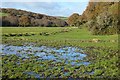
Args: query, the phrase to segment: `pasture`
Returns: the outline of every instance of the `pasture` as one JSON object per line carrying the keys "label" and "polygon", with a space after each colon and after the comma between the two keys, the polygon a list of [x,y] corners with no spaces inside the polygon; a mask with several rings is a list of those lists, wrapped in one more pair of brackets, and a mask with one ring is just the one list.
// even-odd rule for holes
{"label": "pasture", "polygon": [[[69,43],[70,45],[82,47],[94,46],[99,47],[108,47],[117,48],[118,35],[117,34],[115,35],[93,35],[85,28],[81,29],[69,27],[64,27],[66,28],[60,27],[54,27],[50,28],[46,27],[31,27],[33,28],[29,27],[23,28],[24,27],[17,28],[19,27],[4,27],[6,28],[1,28],[2,30],[2,35],[3,35],[10,36],[6,38],[5,36],[3,36],[3,44],[7,39],[7,41],[11,41],[13,40],[17,41],[18,44],[19,40],[25,42],[29,41],[31,42],[42,41],[48,43],[48,45],[51,44],[58,42],[57,43],[64,46],[64,42]],[[18,35],[20,34],[22,34],[24,35],[23,36],[17,36],[17,33]],[[12,34],[16,34],[15,36],[12,36]],[[94,39],[98,41],[96,43],[94,40]],[[26,35],[25,37],[24,33],[25,34],[28,34],[28,36]],[[14,44],[16,43],[14,42],[13,42]],[[4,38],[5,37],[5,39]]]}
{"label": "pasture", "polygon": [[[47,78],[45,77],[52,78],[71,78],[69,77],[76,78],[85,78],[83,77],[91,78],[95,78],[100,77],[107,78],[109,77],[114,78],[118,77],[118,71],[119,73],[118,66],[118,36],[117,34],[113,35],[93,35],[86,29],[88,28],[81,28],[81,29],[74,27],[1,27],[2,33],[2,46],[3,44],[2,53],[2,57],[3,57],[2,61],[2,65],[4,66],[2,70],[3,72],[2,76],[5,78],[9,77],[12,78],[21,78],[19,77],[28,78]],[[63,58],[59,57],[62,56]]]}

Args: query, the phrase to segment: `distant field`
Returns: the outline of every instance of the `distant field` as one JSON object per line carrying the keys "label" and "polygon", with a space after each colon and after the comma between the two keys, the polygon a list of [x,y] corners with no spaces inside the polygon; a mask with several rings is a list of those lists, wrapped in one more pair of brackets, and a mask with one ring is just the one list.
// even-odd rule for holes
{"label": "distant field", "polygon": [[63,20],[67,20],[69,18],[67,17],[56,17]]}
{"label": "distant field", "polygon": [[0,11],[0,16],[7,16],[9,15],[5,13],[1,13]]}
{"label": "distant field", "polygon": [[62,20],[67,20],[69,18],[65,17],[61,17]]}

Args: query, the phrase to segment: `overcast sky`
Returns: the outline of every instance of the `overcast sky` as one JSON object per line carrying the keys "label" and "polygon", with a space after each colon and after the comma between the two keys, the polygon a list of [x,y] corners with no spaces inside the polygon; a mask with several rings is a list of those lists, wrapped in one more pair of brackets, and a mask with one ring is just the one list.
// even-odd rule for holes
{"label": "overcast sky", "polygon": [[[52,16],[67,16],[65,17],[72,15],[70,14],[77,13],[82,14],[83,12],[86,8],[88,4],[88,1],[87,0],[83,2],[66,2],[68,1],[64,2],[56,2],[52,1],[54,2],[50,1],[46,2],[41,1],[35,2],[35,0],[32,2],[33,1],[31,0],[31,2],[23,2],[25,1],[21,2],[18,2],[13,0],[13,2],[8,1],[10,2],[7,1],[7,0],[5,0],[0,4],[2,8],[13,8],[25,10],[38,13],[44,14]],[[43,0],[45,1],[47,0]]]}

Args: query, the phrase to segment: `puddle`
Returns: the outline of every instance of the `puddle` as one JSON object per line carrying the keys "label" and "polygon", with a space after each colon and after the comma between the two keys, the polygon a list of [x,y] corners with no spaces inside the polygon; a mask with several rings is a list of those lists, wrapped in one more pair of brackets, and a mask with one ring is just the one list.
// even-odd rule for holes
{"label": "puddle", "polygon": [[[1,49],[0,54],[1,52],[3,56],[6,55],[15,55],[23,59],[24,60],[29,59],[27,58],[35,57],[36,61],[51,60],[56,63],[62,62],[66,64],[69,64],[73,66],[77,66],[84,65],[86,66],[90,64],[89,62],[81,61],[87,56],[85,53],[84,55],[82,49],[75,47],[67,47],[59,48],[55,48],[44,46],[36,47],[32,45],[30,45],[24,46],[26,45],[20,46],[4,45],[2,45],[0,44]],[[28,76],[34,76],[36,78],[40,78],[40,75],[31,71],[32,72],[24,72],[24,74],[28,74]],[[64,76],[68,76],[70,75],[67,71],[66,73],[65,71]],[[16,62],[17,65],[20,65],[20,62]],[[80,53],[81,51],[82,53]],[[42,66],[41,64],[40,66]]]}
{"label": "puddle", "polygon": [[71,62],[71,65],[74,66],[78,66],[83,65],[87,66],[91,63],[87,62],[78,62],[80,63],[75,62]]}
{"label": "puddle", "polygon": [[[75,62],[79,60],[84,60],[82,59],[88,55],[80,53],[81,51],[83,52],[80,48],[74,47],[65,47],[57,49],[58,48],[53,48],[44,46],[36,47],[31,45],[27,46],[14,46],[0,45],[1,48],[2,46],[2,55],[9,55],[13,54],[19,57],[24,58],[29,58],[33,56],[38,56],[38,59],[36,60],[41,60],[39,59],[46,60],[53,60],[57,62],[59,62],[63,60],[66,62],[66,65],[69,61],[71,65],[83,65],[81,64],[85,65],[87,65],[90,63],[88,62]],[[32,54],[34,55],[29,55]]]}

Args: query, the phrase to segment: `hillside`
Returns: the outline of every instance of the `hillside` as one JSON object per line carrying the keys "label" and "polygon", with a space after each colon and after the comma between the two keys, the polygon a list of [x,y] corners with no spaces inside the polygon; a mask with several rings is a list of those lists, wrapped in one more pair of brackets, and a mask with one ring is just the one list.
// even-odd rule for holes
{"label": "hillside", "polygon": [[[106,12],[115,16],[118,17],[118,3],[116,2],[89,2],[89,3],[86,9],[82,15],[82,16],[85,20],[89,20],[97,18],[95,17],[98,16],[102,13],[105,13]],[[93,1],[94,0],[92,0],[92,1]],[[99,0],[99,1],[100,1],[101,0]]]}
{"label": "hillside", "polygon": [[8,8],[1,8],[0,11],[1,14],[7,14],[7,16],[2,16],[4,15],[0,16],[1,19],[2,17],[2,26],[25,26],[23,27],[30,26],[40,26],[51,27],[55,27],[60,26],[58,27],[62,26],[61,27],[67,26],[67,24],[64,20],[56,18],[57,17],[54,17],[42,14],[30,12],[29,11],[21,10],[14,9]]}
{"label": "hillside", "polygon": [[93,34],[101,34],[99,35],[103,34],[101,35],[106,34],[115,34],[119,31],[120,31],[118,28],[118,26],[117,26],[119,22],[118,17],[119,17],[118,12],[118,7],[120,7],[119,3],[117,2],[93,2],[93,0],[92,1],[91,3],[90,1],[86,9],[83,13],[84,14],[77,16],[79,17],[75,17],[79,14],[74,15],[76,14],[71,15],[68,20],[69,23],[73,23],[68,25],[70,25],[79,26],[84,24],[84,25],[88,27],[88,28],[91,32]]}

